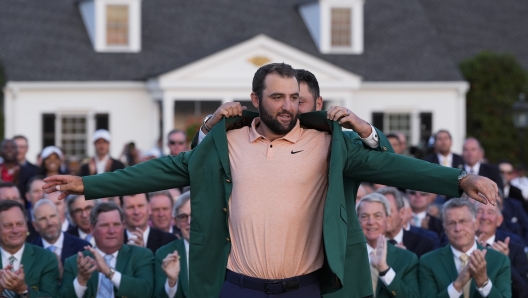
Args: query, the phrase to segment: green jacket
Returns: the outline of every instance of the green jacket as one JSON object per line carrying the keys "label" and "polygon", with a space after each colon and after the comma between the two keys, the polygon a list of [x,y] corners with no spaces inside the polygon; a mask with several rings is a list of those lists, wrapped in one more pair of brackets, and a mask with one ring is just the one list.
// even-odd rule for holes
{"label": "green jacket", "polygon": [[[190,233],[189,292],[191,297],[217,297],[225,279],[225,270],[231,246],[228,224],[228,202],[232,189],[226,132],[226,127],[234,129],[250,125],[256,114],[244,111],[243,116],[224,119],[216,125],[197,148],[177,155],[152,160],[116,172],[84,177],[85,196],[89,199],[147,192],[190,185],[192,195],[191,206],[193,216]],[[320,278],[322,294],[340,290],[350,280],[356,279],[363,281],[347,291],[349,297],[363,297],[372,295],[371,279],[366,277],[370,269],[364,237],[351,202],[346,200],[356,194],[349,194],[345,197],[344,177],[353,179],[442,194],[455,197],[460,195],[456,181],[461,170],[444,167],[404,156],[372,150],[365,150],[361,141],[345,136],[337,122],[326,120],[326,111],[302,114],[300,118],[302,126],[328,132],[333,134],[330,151],[328,187],[324,210],[323,243],[325,251],[325,260]],[[345,267],[345,255],[350,255],[354,262],[349,266]],[[353,218],[351,227],[347,225],[349,218]],[[345,281],[345,268],[350,279]]]}
{"label": "green jacket", "polygon": [[407,250],[401,249],[392,245],[392,244],[387,243],[387,264],[395,271],[396,275],[391,284],[387,286],[380,280],[378,280],[377,288],[375,298],[392,298],[396,297],[415,298],[419,298],[418,267],[418,259],[415,254]]}
{"label": "green jacket", "polygon": [[[118,253],[115,271],[122,273],[122,276],[119,289],[114,289],[115,297],[143,298],[153,296],[154,272],[154,260],[152,252],[145,248],[123,244]],[[78,274],[77,267],[77,254],[66,259],[64,266],[64,270],[61,288],[58,297],[70,298],[76,296],[73,283]],[[97,293],[99,278],[99,273],[96,269],[92,274],[87,284],[87,288],[83,297],[96,297]],[[89,251],[84,251],[83,255],[94,257]]]}
{"label": "green jacket", "polygon": [[155,256],[155,290],[154,288],[155,297],[163,298],[167,298],[168,296],[165,290],[165,285],[167,277],[161,266],[163,260],[167,255],[173,253],[176,249],[180,258],[180,272],[178,278],[178,286],[175,298],[183,298],[188,297],[189,288],[187,264],[187,254],[185,250],[184,239],[177,239],[158,249]]}
{"label": "green jacket", "polygon": [[[420,281],[421,297],[426,298],[436,297],[440,298],[442,297],[449,298],[447,290],[448,286],[459,276],[456,268],[450,244],[443,247],[424,255],[420,258],[419,273]],[[492,288],[487,298],[497,298],[501,297],[506,298],[512,297],[511,290],[511,281],[510,262],[508,257],[492,249],[488,249],[485,257],[487,265],[487,274],[492,283]],[[482,297],[477,290],[475,281],[472,278],[471,283],[470,298]],[[483,250],[482,246],[478,245],[478,249]]]}
{"label": "green jacket", "polygon": [[[56,297],[59,281],[58,260],[56,255],[48,250],[33,245],[26,242],[22,256],[21,263],[24,267],[25,281],[28,287],[29,297]],[[4,267],[0,258],[0,268]]]}

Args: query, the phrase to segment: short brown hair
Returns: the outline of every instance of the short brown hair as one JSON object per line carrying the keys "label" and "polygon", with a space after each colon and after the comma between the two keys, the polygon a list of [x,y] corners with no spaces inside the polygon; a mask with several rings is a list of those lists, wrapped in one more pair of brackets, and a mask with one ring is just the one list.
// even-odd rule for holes
{"label": "short brown hair", "polygon": [[92,226],[95,226],[98,220],[99,214],[112,211],[117,210],[120,216],[121,221],[123,222],[124,220],[124,214],[121,208],[117,206],[114,202],[102,202],[98,204],[92,209],[92,210],[90,214],[90,222]]}

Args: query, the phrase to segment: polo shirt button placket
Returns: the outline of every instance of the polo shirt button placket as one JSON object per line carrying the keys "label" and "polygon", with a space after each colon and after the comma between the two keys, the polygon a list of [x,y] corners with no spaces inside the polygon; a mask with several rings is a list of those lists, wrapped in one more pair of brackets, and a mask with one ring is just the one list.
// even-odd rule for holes
{"label": "polo shirt button placket", "polygon": [[223,208],[223,212],[226,213],[227,213],[227,208]]}

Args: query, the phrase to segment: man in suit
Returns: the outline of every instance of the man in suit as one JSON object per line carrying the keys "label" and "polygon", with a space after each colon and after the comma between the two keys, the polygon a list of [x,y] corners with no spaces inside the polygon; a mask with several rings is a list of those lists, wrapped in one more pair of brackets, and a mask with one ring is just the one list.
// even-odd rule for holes
{"label": "man in suit", "polygon": [[446,130],[439,130],[434,136],[434,150],[435,152],[425,157],[424,160],[445,166],[456,168],[462,168],[464,164],[463,158],[459,155],[451,152],[452,142],[451,134]]}
{"label": "man in suit", "polygon": [[169,191],[158,191],[160,192],[149,193],[149,207],[151,211],[150,217],[151,225],[152,227],[177,236],[179,239],[181,236],[181,232],[177,226],[177,225],[172,226],[172,221],[174,205],[174,201]]}
{"label": "man in suit", "polygon": [[412,211],[412,215],[411,224],[412,226],[424,228],[432,231],[438,234],[441,239],[444,232],[441,220],[427,213],[427,209],[429,205],[433,203],[437,195],[433,193],[423,192],[412,190],[408,190],[407,193],[409,197],[409,201]]}
{"label": "man in suit", "polygon": [[499,170],[504,183],[504,187],[503,189],[505,198],[512,198],[518,200],[523,206],[525,211],[528,212],[528,201],[524,199],[521,189],[520,189],[513,185],[511,185],[511,181],[515,178],[515,173],[513,165],[508,161],[503,161],[498,164]]}
{"label": "man in suit", "polygon": [[508,257],[492,249],[486,249],[476,242],[475,237],[479,224],[476,218],[475,206],[466,199],[453,198],[443,205],[443,220],[446,233],[449,240],[449,245],[422,256],[419,270],[421,297],[488,297],[492,298],[499,297],[512,297],[511,286],[510,263]]}
{"label": "man in suit", "polygon": [[135,245],[148,248],[155,254],[158,248],[171,242],[172,241],[177,239],[175,235],[150,227],[148,223],[150,210],[146,193],[139,193],[141,194],[130,195],[122,197],[122,205],[125,215],[125,223],[126,229],[124,232],[124,238],[126,243],[130,245]]}
{"label": "man in suit", "polygon": [[381,193],[372,193],[362,198],[358,203],[356,209],[362,229],[367,239],[367,248],[369,255],[370,267],[374,296],[378,298],[385,297],[419,297],[418,270],[418,259],[416,255],[410,252],[390,244],[384,236],[392,214],[389,202]]}
{"label": "man in suit", "polygon": [[[12,183],[0,183],[0,200],[13,200],[18,202],[24,205],[24,201],[20,197],[20,193],[18,188]],[[38,235],[31,223],[31,220],[27,219],[26,225],[28,229],[26,241],[30,242],[35,239]],[[26,219],[31,217],[26,214]]]}
{"label": "man in suit", "polygon": [[21,168],[21,171],[19,175],[20,186],[19,191],[20,189],[21,194],[25,194],[27,191],[26,187],[31,178],[39,174],[39,168],[35,165],[26,160],[26,156],[28,149],[28,141],[26,137],[21,135],[17,135],[13,137],[13,139],[17,146],[17,160]]}
{"label": "man in suit", "polygon": [[183,131],[178,129],[174,129],[168,133],[167,137],[169,152],[170,155],[177,155],[189,149],[186,135]]}
{"label": "man in suit", "polygon": [[[197,297],[240,296],[249,291],[257,297],[266,295],[265,291],[279,293],[284,297],[321,297],[344,287],[350,289],[344,295],[355,297],[372,296],[371,279],[364,274],[369,268],[365,239],[353,207],[356,186],[343,184],[343,177],[454,196],[459,196],[463,190],[475,199],[484,200],[476,192],[481,191],[490,202],[494,202],[496,185],[489,179],[399,155],[365,149],[362,142],[343,134],[340,124],[360,120],[347,109],[337,108],[330,112],[315,112],[298,115],[299,85],[295,77],[295,71],[289,65],[276,63],[262,66],[255,75],[253,81],[252,103],[259,109],[260,117],[256,113],[243,111],[242,116],[223,118],[195,149],[178,155],[151,160],[116,172],[84,177],[64,176],[47,177],[46,192],[61,191],[64,198],[68,193],[85,194],[87,199],[153,191],[190,185],[193,196],[189,260],[189,294]],[[262,282],[244,283],[246,288],[235,285],[244,279],[254,281],[259,276],[280,282],[271,284]],[[247,268],[239,257],[263,270],[263,274],[244,273]],[[365,121],[364,130],[357,130],[362,138],[373,134],[372,127]],[[241,278],[226,280],[226,268]],[[250,226],[267,233],[247,231]],[[272,248],[281,250],[280,255],[267,250]],[[263,254],[251,253],[255,249],[263,250]],[[285,227],[296,236],[283,232]],[[309,253],[299,253],[301,249],[309,249]],[[264,263],[272,271],[264,270]],[[242,242],[250,246],[241,248]]]}
{"label": "man in suit", "polygon": [[79,195],[81,196],[73,195],[68,197],[66,201],[68,213],[72,221],[73,226],[68,229],[67,233],[71,235],[82,239],[89,242],[93,246],[95,245],[95,241],[91,233],[90,222],[90,215],[91,211],[95,206],[97,202],[96,200],[85,200],[85,196]]}
{"label": "man in suit", "polygon": [[124,165],[121,161],[111,158],[109,154],[110,143],[111,141],[111,136],[108,130],[103,129],[99,129],[94,132],[93,138],[93,142],[95,149],[95,156],[87,163],[82,166],[80,175],[83,176],[98,174],[106,172],[112,172],[119,169],[123,169]]}
{"label": "man in suit", "polygon": [[419,257],[426,253],[431,251],[434,249],[434,245],[433,241],[426,237],[413,232],[404,230],[402,224],[405,211],[403,197],[399,190],[393,187],[386,187],[377,190],[377,192],[385,196],[390,205],[391,215],[387,218],[388,223],[385,235],[393,245],[406,249],[414,253]]}
{"label": "man in suit", "polygon": [[463,152],[464,168],[467,173],[473,174],[477,174],[488,178],[494,181],[498,186],[500,190],[503,190],[503,182],[499,172],[498,168],[492,165],[484,163],[482,161],[484,154],[484,150],[480,143],[477,139],[473,138],[469,138],[464,141],[463,147]]}
{"label": "man in suit", "polygon": [[[37,246],[42,247],[56,254],[60,259],[60,265],[63,265],[66,258],[76,254],[80,251],[83,251],[85,246],[90,245],[88,242],[68,234],[61,231],[60,226],[60,218],[58,209],[54,203],[46,199],[42,199],[37,202],[33,210],[33,226],[40,236],[34,239],[31,243]],[[62,266],[59,267],[60,275],[62,277]]]}
{"label": "man in suit", "polygon": [[65,261],[64,272],[59,297],[69,298],[74,297],[135,297],[139,298],[152,297],[154,280],[153,276],[154,268],[153,254],[150,250],[135,246],[129,246],[123,243],[124,227],[123,223],[124,217],[123,212],[114,202],[104,202],[95,206],[90,215],[92,232],[96,244],[95,248],[87,246],[85,251],[69,258]]}
{"label": "man in suit", "polygon": [[482,204],[475,201],[476,214],[476,218],[479,223],[477,233],[478,241],[482,246],[491,248],[509,257],[511,266],[512,290],[512,296],[517,298],[528,297],[528,260],[523,247],[516,244],[508,237],[503,238],[500,234],[497,234],[497,229],[500,225],[503,219],[501,212],[501,204],[498,200],[496,206]]}
{"label": "man in suit", "polygon": [[29,179],[33,173],[27,168],[20,166],[17,160],[18,151],[17,146],[14,140],[10,139],[4,139],[0,144],[0,157],[2,158],[2,162],[0,165],[0,181],[7,182],[15,184],[18,188],[20,193],[25,193],[26,183],[27,185],[27,179]]}
{"label": "man in suit", "polygon": [[0,293],[7,297],[56,297],[59,279],[58,262],[56,255],[49,251],[25,242],[26,240],[27,230],[24,206],[16,201],[8,200],[6,201],[0,201],[0,246],[1,250]]}
{"label": "man in suit", "polygon": [[42,176],[33,176],[28,182],[25,195],[26,201],[28,218],[31,217],[32,208],[36,203],[36,202],[44,197],[44,192],[42,188],[44,184]]}
{"label": "man in suit", "polygon": [[501,224],[499,229],[508,231],[513,233],[523,238],[524,242],[528,243],[528,216],[524,210],[520,202],[514,199],[504,197],[503,191],[499,190],[497,198],[497,201],[500,201],[502,206],[502,215],[504,219]]}
{"label": "man in suit", "polygon": [[405,211],[402,216],[402,228],[407,231],[410,231],[414,233],[419,234],[426,237],[432,241],[433,241],[435,249],[440,247],[440,239],[437,233],[420,227],[416,227],[411,225],[410,223],[412,219],[412,210],[408,198],[405,196],[403,196],[404,206]]}
{"label": "man in suit", "polygon": [[59,214],[61,222],[61,230],[65,232],[72,228],[72,226],[69,220],[66,215],[66,202],[63,200],[59,199],[59,197],[57,194],[53,193],[48,194],[46,193],[43,197],[51,201],[56,205],[59,212]]}
{"label": "man in suit", "polygon": [[156,253],[155,260],[155,278],[156,284],[154,294],[160,298],[180,298],[189,297],[188,278],[188,262],[191,213],[190,201],[190,192],[188,191],[179,196],[174,207],[175,222],[182,232],[182,238],[175,240],[159,249]]}

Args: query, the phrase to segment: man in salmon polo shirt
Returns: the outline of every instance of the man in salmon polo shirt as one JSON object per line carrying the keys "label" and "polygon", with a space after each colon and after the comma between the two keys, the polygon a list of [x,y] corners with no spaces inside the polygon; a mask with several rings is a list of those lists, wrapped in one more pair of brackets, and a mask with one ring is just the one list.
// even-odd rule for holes
{"label": "man in salmon polo shirt", "polygon": [[[292,67],[281,62],[259,67],[253,79],[252,103],[259,109],[259,114],[244,111],[242,115],[221,120],[195,149],[178,155],[151,160],[116,172],[84,177],[60,175],[46,178],[44,188],[48,192],[61,191],[63,197],[71,193],[84,194],[87,199],[154,191],[190,185],[193,196],[191,200],[192,217],[189,244],[189,291],[191,297],[267,297],[271,294],[278,294],[282,297],[317,297],[342,289],[345,273],[366,281],[350,291],[349,297],[372,297],[368,258],[363,234],[360,227],[356,230],[347,229],[348,212],[355,216],[355,211],[345,205],[343,177],[460,197],[462,190],[476,200],[494,203],[497,190],[495,183],[486,178],[399,155],[365,149],[361,141],[355,141],[343,134],[338,121],[349,112],[341,109],[332,115],[322,111],[298,115],[299,97],[299,85]],[[360,257],[353,268],[344,268],[346,246],[353,246]]]}

